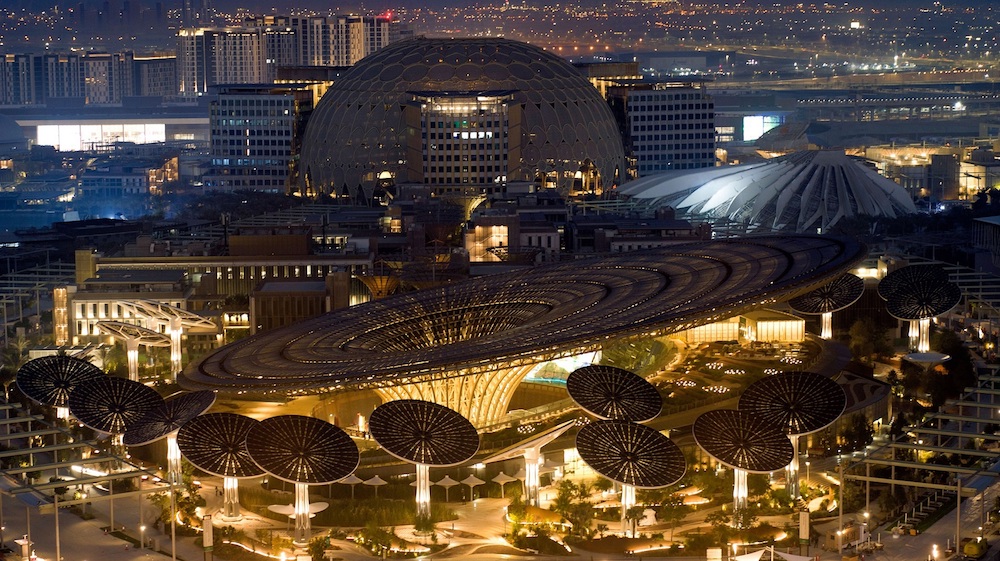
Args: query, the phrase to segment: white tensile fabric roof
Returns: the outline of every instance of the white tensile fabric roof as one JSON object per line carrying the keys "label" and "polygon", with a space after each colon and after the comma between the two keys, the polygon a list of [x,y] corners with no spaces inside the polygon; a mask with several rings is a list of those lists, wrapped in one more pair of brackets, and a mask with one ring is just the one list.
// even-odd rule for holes
{"label": "white tensile fabric roof", "polygon": [[910,197],[902,187],[879,174],[873,169],[839,151],[804,151],[760,163],[667,173],[646,177],[624,184],[618,192],[625,197],[642,200],[654,208],[671,207],[682,213],[709,218],[724,218],[763,229],[801,232],[826,231],[843,218],[856,216],[895,217],[916,213],[916,209]]}

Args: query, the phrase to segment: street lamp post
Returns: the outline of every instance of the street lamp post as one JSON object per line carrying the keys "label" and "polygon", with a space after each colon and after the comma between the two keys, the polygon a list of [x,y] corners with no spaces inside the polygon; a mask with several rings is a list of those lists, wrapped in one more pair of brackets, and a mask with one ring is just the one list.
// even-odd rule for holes
{"label": "street lamp post", "polygon": [[146,543],[144,538],[144,534],[146,527],[143,523],[141,526],[140,524],[140,550],[144,550],[145,549],[145,545]]}

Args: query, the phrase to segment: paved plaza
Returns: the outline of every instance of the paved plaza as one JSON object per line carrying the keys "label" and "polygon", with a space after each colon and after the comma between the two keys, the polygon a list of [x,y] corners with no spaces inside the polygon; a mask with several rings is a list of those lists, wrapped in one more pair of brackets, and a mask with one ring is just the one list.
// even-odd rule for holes
{"label": "paved plaza", "polygon": [[[110,502],[102,501],[93,503],[94,519],[86,521],[64,509],[59,516],[62,558],[67,561],[102,561],[167,560],[171,558],[169,527],[165,531],[152,529],[153,507],[143,508],[146,540],[160,550],[140,549],[103,531],[110,523]],[[450,543],[453,551],[446,550],[428,558],[477,559],[509,559],[523,557],[503,554],[474,554],[480,546],[498,545],[503,543],[497,538],[505,529],[502,513],[508,501],[501,499],[479,499],[473,502],[449,504],[460,516],[457,521],[437,524],[444,543]],[[943,551],[955,532],[955,515],[952,511],[927,531],[917,536],[893,536],[887,531],[873,530],[873,540],[881,537],[884,549],[866,555],[865,560],[886,561],[921,561],[929,558],[937,545],[939,560],[947,559]],[[31,535],[38,561],[55,560],[56,544],[53,514],[39,514],[38,509],[8,495],[3,497],[3,537],[7,546],[14,548],[13,540],[27,533],[29,518]],[[134,497],[115,500],[115,524],[133,537],[139,539],[139,501]],[[964,537],[971,537],[979,526],[983,494],[963,500],[960,523]],[[175,556],[182,561],[200,561],[207,558],[193,537],[178,537]],[[376,558],[351,542],[338,541],[335,556],[346,560]],[[206,511],[215,513],[221,506],[221,498],[213,491],[222,480],[204,479],[202,493],[208,504]],[[265,527],[284,528],[275,522],[244,513],[246,525],[252,528]],[[569,558],[602,560],[623,559],[627,557],[576,551]],[[812,547],[808,553],[824,561],[839,561],[839,556],[834,552]],[[985,491],[986,509],[990,507],[1000,492],[1000,484],[994,484]],[[645,559],[703,559],[703,557],[662,557],[643,553]],[[677,525],[676,533],[705,524],[692,522]],[[397,527],[398,535],[406,535],[407,527]],[[4,481],[0,485],[6,489],[10,482]],[[17,559],[16,554],[8,554],[8,559]],[[524,559],[543,557],[526,555]],[[317,534],[323,529],[313,528]]]}

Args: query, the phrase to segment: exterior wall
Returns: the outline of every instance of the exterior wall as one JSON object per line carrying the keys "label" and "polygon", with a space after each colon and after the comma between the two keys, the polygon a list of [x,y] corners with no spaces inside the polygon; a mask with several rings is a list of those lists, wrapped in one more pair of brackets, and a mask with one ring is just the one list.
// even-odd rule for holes
{"label": "exterior wall", "polygon": [[85,78],[85,95],[87,104],[102,105],[121,104],[123,97],[135,95],[133,74],[134,70],[133,57],[131,52],[110,54],[106,53],[86,53],[83,58]]}
{"label": "exterior wall", "polygon": [[33,62],[33,55],[23,54],[7,54],[0,57],[0,105],[28,105],[37,103],[35,69]]}
{"label": "exterior wall", "polygon": [[318,316],[328,311],[327,304],[328,299],[325,289],[313,290],[303,289],[299,291],[290,286],[287,290],[262,290],[254,291],[250,299],[250,333],[254,334],[266,330],[280,327]]}
{"label": "exterior wall", "polygon": [[256,84],[265,82],[265,43],[263,30],[259,28],[199,28],[195,29],[183,29],[178,32],[178,56],[179,94],[184,97],[197,97],[205,94],[209,86],[220,84]]}
{"label": "exterior wall", "polygon": [[773,320],[768,319],[755,321],[747,320],[748,328],[752,328],[755,334],[755,340],[763,342],[801,342],[805,340],[805,321],[801,319]]}
{"label": "exterior wall", "polygon": [[82,60],[80,54],[71,54],[47,54],[35,58],[36,71],[35,80],[42,78],[42,87],[36,89],[36,94],[39,90],[45,100],[52,98],[84,98],[84,72]]}
{"label": "exterior wall", "polygon": [[636,160],[637,170],[640,177],[671,170],[715,167],[715,131],[714,104],[703,88],[681,87],[672,87],[662,89],[640,90],[629,92],[626,104],[628,125],[628,143]]}
{"label": "exterior wall", "polygon": [[135,96],[172,96],[178,94],[178,58],[174,56],[160,57],[135,58],[133,74],[134,83],[133,90]]}
{"label": "exterior wall", "polygon": [[685,343],[694,344],[719,341],[737,341],[740,337],[740,317],[734,317],[726,320],[692,328],[678,333],[678,335]]}
{"label": "exterior wall", "polygon": [[422,163],[418,181],[433,188],[438,193],[457,191],[459,187],[480,186],[488,193],[499,193],[505,187],[509,166],[509,148],[512,136],[508,113],[510,96],[481,94],[477,96],[466,95],[423,97],[417,99],[419,110],[420,151],[415,160]]}
{"label": "exterior wall", "polygon": [[297,154],[296,135],[301,119],[301,109],[309,105],[311,97],[308,91],[272,90],[257,91],[233,89],[222,91],[210,110],[210,123],[211,131],[210,150],[215,171],[204,179],[206,188],[212,190],[226,190],[247,189],[274,192],[284,192],[289,182],[293,161]]}

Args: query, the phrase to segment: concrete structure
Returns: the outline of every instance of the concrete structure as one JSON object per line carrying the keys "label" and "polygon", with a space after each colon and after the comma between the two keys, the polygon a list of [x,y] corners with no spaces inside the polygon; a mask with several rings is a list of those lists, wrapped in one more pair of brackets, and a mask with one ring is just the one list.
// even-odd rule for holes
{"label": "concrete structure", "polygon": [[266,59],[264,30],[260,28],[246,28],[228,27],[224,28],[201,28],[181,29],[178,33],[177,61],[179,89],[179,95],[183,97],[199,97],[207,94],[209,86],[221,84],[258,84],[266,82]]}
{"label": "concrete structure", "polygon": [[245,19],[244,26],[268,29],[286,29],[294,36],[290,51],[277,55],[277,60],[291,60],[285,66],[351,66],[363,58],[374,53],[400,37],[399,20],[390,12],[375,16],[367,16],[346,14],[327,16],[261,16]]}

